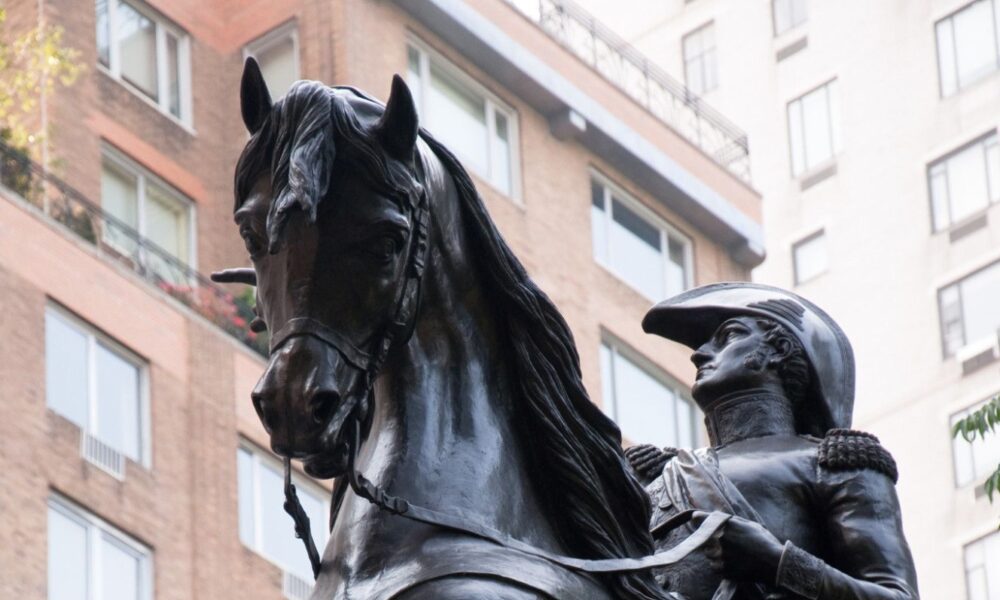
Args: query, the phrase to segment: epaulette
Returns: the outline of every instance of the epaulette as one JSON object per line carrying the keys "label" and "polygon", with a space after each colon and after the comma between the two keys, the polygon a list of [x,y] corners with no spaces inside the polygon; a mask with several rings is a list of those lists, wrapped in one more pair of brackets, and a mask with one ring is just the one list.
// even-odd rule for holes
{"label": "epaulette", "polygon": [[859,469],[871,469],[885,474],[895,483],[898,479],[897,466],[892,456],[880,443],[877,437],[869,433],[847,429],[830,429],[818,446],[818,464],[827,469],[837,471]]}
{"label": "epaulette", "polygon": [[629,447],[625,449],[625,456],[643,485],[647,485],[660,475],[666,462],[677,455],[677,450],[673,448],[665,448],[661,449],[649,444],[643,444]]}

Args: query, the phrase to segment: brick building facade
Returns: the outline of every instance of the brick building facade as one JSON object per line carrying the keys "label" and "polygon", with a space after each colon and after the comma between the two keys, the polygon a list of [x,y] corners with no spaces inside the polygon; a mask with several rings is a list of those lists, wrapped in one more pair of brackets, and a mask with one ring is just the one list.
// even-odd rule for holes
{"label": "brick building facade", "polygon": [[[66,44],[79,49],[87,72],[76,84],[45,99],[52,165],[32,172],[25,188],[12,183],[11,172],[30,168],[21,160],[5,160],[0,177],[0,492],[0,598],[80,597],[77,576],[95,597],[182,598],[271,598],[301,593],[269,554],[270,525],[292,537],[286,516],[263,514],[268,443],[247,397],[264,365],[262,356],[220,325],[213,303],[233,301],[190,274],[249,263],[232,221],[232,171],[246,134],[240,119],[238,93],[243,58],[285,45],[293,53],[274,60],[275,73],[292,65],[295,77],[354,85],[384,99],[393,73],[406,74],[411,86],[430,73],[422,108],[430,111],[456,90],[491,117],[487,167],[472,171],[494,219],[529,271],[560,308],[575,333],[587,385],[595,401],[624,420],[635,419],[628,387],[614,387],[610,370],[622,369],[664,394],[663,428],[678,441],[695,441],[700,429],[685,394],[694,374],[684,350],[641,333],[639,320],[658,295],[717,280],[744,279],[762,258],[759,196],[745,181],[717,161],[703,143],[663,120],[503,0],[226,1],[50,0],[17,0],[8,7],[10,32],[41,22],[64,26]],[[664,270],[657,287],[639,289],[626,263],[636,256]]]}

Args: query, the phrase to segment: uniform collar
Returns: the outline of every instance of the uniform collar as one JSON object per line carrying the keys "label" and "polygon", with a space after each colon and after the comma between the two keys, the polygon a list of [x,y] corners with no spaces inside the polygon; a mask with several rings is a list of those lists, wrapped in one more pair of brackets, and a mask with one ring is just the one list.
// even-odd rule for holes
{"label": "uniform collar", "polygon": [[746,439],[774,435],[796,435],[795,419],[791,401],[782,395],[761,389],[753,389],[728,394],[717,400],[706,411],[705,421],[711,445],[715,448]]}

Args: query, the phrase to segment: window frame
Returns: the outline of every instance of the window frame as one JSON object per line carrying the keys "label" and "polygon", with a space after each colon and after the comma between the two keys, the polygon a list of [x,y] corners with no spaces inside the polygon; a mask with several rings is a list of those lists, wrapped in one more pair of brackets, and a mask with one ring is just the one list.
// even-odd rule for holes
{"label": "window frame", "polygon": [[[186,215],[188,229],[187,242],[189,251],[187,260],[174,255],[165,249],[157,247],[157,249],[171,256],[180,263],[184,264],[192,271],[197,271],[198,260],[197,243],[197,206],[195,202],[157,175],[144,167],[113,146],[103,142],[101,150],[102,175],[106,159],[115,167],[136,178],[136,223],[135,230],[142,241],[137,251],[141,255],[144,245],[156,245],[146,234],[146,196],[147,184],[151,182],[163,191],[173,201],[178,203]],[[107,228],[102,228],[101,241],[115,249],[129,255],[129,251],[118,246],[106,236]],[[103,189],[101,210],[107,211],[103,205]]]}
{"label": "window frame", "polygon": [[[943,99],[958,95],[962,91],[984,80],[1000,71],[1000,13],[1000,8],[997,4],[997,0],[987,0],[991,6],[994,44],[993,68],[963,85],[959,79],[958,56],[955,46],[956,37],[953,19],[958,15],[982,0],[972,0],[967,2],[934,21],[932,26],[935,43],[936,64],[938,69],[938,78],[939,98]],[[938,32],[938,28],[945,21],[949,22],[951,32],[953,65],[955,84],[954,90],[946,94],[944,88],[941,48]]]}
{"label": "window frame", "polygon": [[[833,95],[830,89],[830,85],[837,85],[838,89],[833,93],[839,93],[840,78],[835,75],[799,94],[786,103],[786,124],[787,128],[790,172],[793,179],[804,179],[831,164],[836,162],[838,155],[842,152],[843,142],[839,128],[840,124],[834,122]],[[827,129],[830,137],[831,151],[829,156],[813,164],[809,164],[806,148],[806,137],[805,116],[801,106],[804,99],[820,90],[824,90],[826,94]],[[803,163],[801,171],[795,172],[795,149],[792,139],[792,106],[797,103],[800,105],[799,111],[800,115],[799,123],[802,143]],[[835,100],[838,104],[837,111],[839,117],[840,112],[839,97]]]}
{"label": "window frame", "polygon": [[[817,273],[805,279],[801,278],[799,267],[798,252],[801,247],[820,238],[824,238],[825,244],[826,234],[825,228],[820,228],[792,243],[792,249],[793,281],[795,286],[798,286],[818,278],[829,271],[829,260],[827,260],[827,264],[825,268]],[[827,259],[829,259],[829,252],[827,248]]]}
{"label": "window frame", "polygon": [[773,37],[777,38],[797,29],[808,22],[808,0],[787,0],[791,3],[801,1],[803,8],[803,17],[801,21],[796,22],[790,17],[789,22],[790,24],[787,28],[780,31],[778,29],[776,5],[779,0],[771,0],[771,12]]}
{"label": "window frame", "polygon": [[[108,36],[108,64],[103,63],[98,50],[97,68],[124,86],[147,103],[154,107],[161,113],[189,131],[193,133],[193,104],[191,50],[190,35],[151,7],[138,0],[106,0]],[[121,48],[117,36],[117,8],[122,2],[154,23],[157,97],[153,98],[137,85],[128,80],[121,72]],[[172,35],[177,41],[177,69],[179,104],[179,115],[172,114],[169,104],[169,91],[167,52],[167,34]]]}
{"label": "window frame", "polygon": [[[968,565],[968,551],[969,547],[979,543],[984,543],[987,539],[996,535],[1000,535],[1000,533],[994,526],[992,529],[967,541],[962,544],[962,555],[963,579],[966,589],[966,598],[969,598],[969,579],[970,571]],[[984,559],[984,565],[980,566],[979,569],[984,569],[989,566]]]}
{"label": "window frame", "polygon": [[[596,183],[604,188],[604,205],[603,209],[606,231],[610,231],[610,225],[613,220],[613,205],[611,201],[612,196],[624,204],[646,223],[660,232],[660,238],[663,274],[665,286],[669,280],[668,264],[669,260],[669,236],[673,236],[683,242],[684,250],[684,288],[676,293],[681,293],[694,287],[694,240],[678,228],[656,213],[600,172],[592,169],[589,174],[590,188]],[[608,235],[606,253],[609,259],[605,261],[593,254],[593,243],[591,244],[593,261],[644,298],[657,302],[664,299],[650,297],[627,281],[615,271],[612,265],[612,246]],[[591,219],[591,238],[593,241],[593,219]],[[669,290],[664,290],[668,295],[672,295]],[[590,199],[587,205],[593,205]]]}
{"label": "window frame", "polygon": [[[705,434],[703,428],[697,425],[702,415],[700,408],[691,396],[691,391],[661,367],[606,330],[602,329],[599,347],[604,346],[610,350],[611,358],[610,380],[608,384],[612,392],[612,398],[605,398],[602,393],[602,411],[618,425],[618,402],[615,375],[615,361],[620,358],[626,360],[671,391],[674,397],[674,422],[679,428],[681,419],[677,413],[677,402],[685,402],[690,406],[691,423],[691,439],[695,449],[704,442]],[[648,440],[628,440],[634,443],[648,443]],[[680,441],[679,431],[675,430],[674,437]],[[627,434],[623,430],[622,435],[627,438]],[[604,386],[602,380],[602,391]]]}
{"label": "window frame", "polygon": [[[97,592],[102,591],[101,546],[102,537],[107,536],[139,557],[138,579],[140,591],[139,600],[154,600],[154,554],[153,549],[132,536],[99,517],[72,500],[53,491],[49,495],[47,502],[48,510],[54,510],[66,518],[84,527],[86,531],[86,564],[87,584],[86,597],[100,597]],[[51,532],[48,528],[48,512],[46,518],[46,544],[52,544]],[[48,579],[51,566],[46,557],[46,578]]]}
{"label": "window frame", "polygon": [[[121,448],[113,448],[126,458],[148,470],[152,468],[152,449],[149,362],[141,356],[63,306],[50,299],[46,304],[44,313],[46,318],[51,313],[87,338],[87,376],[88,382],[86,411],[87,415],[87,426],[82,428],[82,432],[93,434],[98,418],[96,395],[96,353],[98,344],[102,345],[124,361],[136,367],[138,372],[138,399],[137,415],[139,419],[138,430],[140,437],[139,451],[140,455],[138,460],[130,459]],[[65,417],[50,407],[48,401],[48,391],[46,388],[46,409],[63,418]],[[105,439],[95,436],[104,443],[110,445]]]}
{"label": "window frame", "polygon": [[[260,504],[260,486],[261,478],[259,474],[262,462],[266,462],[280,473],[284,472],[284,466],[272,454],[246,439],[241,437],[236,451],[237,503],[237,513],[239,513],[239,502],[241,502],[239,491],[239,451],[245,451],[250,455],[253,474],[252,488],[253,500],[252,512],[253,526],[253,546],[248,545],[243,539],[239,522],[237,524],[237,536],[241,545],[283,571],[292,575],[298,577],[289,565],[284,565],[277,559],[265,554],[262,543],[263,520]],[[331,491],[292,468],[292,482],[299,492],[305,491],[319,496],[323,499],[324,515],[329,515],[331,508]],[[314,540],[322,554],[323,540]],[[324,527],[329,536],[329,531]]]}
{"label": "window frame", "polygon": [[[966,273],[937,288],[936,294],[942,356],[945,361],[956,357],[959,351],[969,345],[968,333],[966,327],[963,303],[963,298],[961,285],[971,278],[984,271],[996,268],[1000,273],[1000,258],[994,258],[993,260]],[[954,287],[958,295],[958,308],[960,312],[963,332],[963,338],[962,345],[953,352],[949,354],[947,347],[944,317],[942,309],[942,297],[946,291]]]}
{"label": "window frame", "polygon": [[[997,190],[997,200],[993,199],[993,185],[1000,187],[1000,181],[994,182],[990,181],[989,147],[987,143],[993,138],[993,145],[997,146],[1000,152],[1000,130],[993,128],[940,155],[925,165],[925,176],[930,214],[930,233],[935,234],[949,231],[977,217],[990,210],[993,205],[1000,204],[1000,190]],[[986,179],[987,197],[985,206],[981,209],[968,215],[960,220],[955,220],[952,215],[952,200],[950,186],[950,178],[946,165],[952,159],[979,144],[983,144],[984,175]],[[935,220],[936,208],[932,180],[932,171],[939,166],[944,167],[945,186],[949,186],[947,202],[945,207],[947,214],[947,224],[939,228]]]}
{"label": "window frame", "polygon": [[[685,88],[693,94],[700,97],[719,88],[718,47],[715,42],[716,38],[714,30],[715,24],[714,20],[710,20],[684,34],[681,39],[681,54],[684,66]],[[704,50],[704,44],[702,51],[695,57],[688,57],[686,50],[686,43],[688,39],[696,35],[703,35],[708,28],[713,28],[713,45],[710,52],[715,55],[715,66],[712,87],[705,87],[698,91],[691,91],[689,71],[689,63],[697,59],[701,71],[703,86],[705,86],[707,72],[705,66],[705,57],[708,51]]]}
{"label": "window frame", "polygon": [[275,27],[247,43],[243,46],[242,53],[244,62],[251,56],[257,59],[258,54],[268,51],[289,37],[292,41],[295,74],[297,80],[302,79],[301,64],[301,52],[297,19],[292,19]]}
{"label": "window frame", "polygon": [[[428,96],[426,89],[430,84],[432,63],[466,91],[483,98],[485,107],[487,136],[487,161],[489,171],[493,170],[493,140],[496,134],[496,120],[495,115],[499,113],[505,117],[508,125],[509,171],[509,180],[510,192],[505,192],[492,183],[493,173],[481,173],[471,165],[468,165],[470,171],[476,174],[479,180],[501,195],[509,198],[519,205],[523,205],[521,171],[520,127],[518,111],[493,92],[489,88],[446,57],[415,36],[411,34],[406,36],[405,45],[407,52],[407,76],[409,72],[409,50],[413,50],[417,52],[420,75],[419,88],[415,90],[420,99],[421,118],[425,117],[427,107],[422,104]],[[424,126],[433,133],[434,123],[429,122]],[[412,87],[415,82],[407,81]]]}

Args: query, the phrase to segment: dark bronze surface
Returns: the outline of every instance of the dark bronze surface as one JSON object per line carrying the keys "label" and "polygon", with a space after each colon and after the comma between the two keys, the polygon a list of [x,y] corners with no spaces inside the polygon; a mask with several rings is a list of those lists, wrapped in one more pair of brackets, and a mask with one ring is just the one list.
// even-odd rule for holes
{"label": "dark bronze surface", "polygon": [[849,431],[854,396],[854,363],[850,345],[838,326],[816,306],[789,292],[756,284],[715,284],[692,290],[653,307],[644,321],[644,329],[696,349],[691,358],[698,370],[692,396],[705,413],[711,447],[698,450],[670,449],[659,455],[648,445],[628,450],[637,472],[646,479],[654,508],[651,525],[658,548],[674,546],[705,516],[697,513],[689,526],[661,529],[661,524],[686,510],[719,511],[733,515],[713,542],[679,563],[657,571],[659,581],[689,600],[729,599],[914,600],[918,597],[913,561],[902,530],[899,505],[894,487],[896,469],[891,457],[872,435]]}
{"label": "dark bronze surface", "polygon": [[418,126],[414,104],[406,85],[397,76],[385,107],[357,90],[299,81],[280,101],[272,103],[256,63],[249,59],[241,86],[242,117],[252,135],[237,164],[235,218],[255,268],[220,273],[220,279],[256,283],[259,324],[273,332],[270,361],[251,398],[276,454],[301,459],[308,474],[322,478],[336,477],[330,539],[319,566],[314,598],[667,598],[647,571],[591,576],[466,533],[409,518],[417,507],[479,524],[545,552],[587,559],[641,557],[652,553],[648,501],[621,453],[619,429],[586,397],[572,336],[558,311],[526,274],[493,225],[468,175],[455,158]]}

